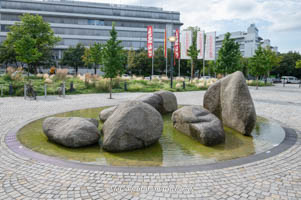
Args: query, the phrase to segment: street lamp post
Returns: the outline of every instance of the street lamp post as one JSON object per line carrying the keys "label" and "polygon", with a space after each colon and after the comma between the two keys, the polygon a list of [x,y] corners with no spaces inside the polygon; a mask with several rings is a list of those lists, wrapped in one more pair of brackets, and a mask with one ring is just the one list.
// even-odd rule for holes
{"label": "street lamp post", "polygon": [[171,63],[170,72],[170,78],[171,82],[170,83],[170,87],[173,88],[173,58],[174,60],[173,55],[174,57],[173,52],[174,44],[176,40],[176,37],[175,36],[171,36],[170,35],[169,40],[171,44],[171,58],[170,65]]}

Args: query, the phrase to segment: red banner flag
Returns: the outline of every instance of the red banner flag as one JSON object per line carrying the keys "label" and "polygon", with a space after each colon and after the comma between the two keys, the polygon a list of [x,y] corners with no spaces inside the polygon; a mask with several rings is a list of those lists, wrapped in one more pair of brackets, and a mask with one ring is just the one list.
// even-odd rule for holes
{"label": "red banner flag", "polygon": [[147,43],[148,57],[151,58],[153,57],[153,28],[152,26],[148,26],[147,29]]}
{"label": "red banner flag", "polygon": [[174,51],[175,59],[179,59],[180,57],[180,42],[179,38],[180,40],[179,36],[180,38],[179,33],[180,35],[179,30],[178,28],[175,33],[176,40],[175,42]]}

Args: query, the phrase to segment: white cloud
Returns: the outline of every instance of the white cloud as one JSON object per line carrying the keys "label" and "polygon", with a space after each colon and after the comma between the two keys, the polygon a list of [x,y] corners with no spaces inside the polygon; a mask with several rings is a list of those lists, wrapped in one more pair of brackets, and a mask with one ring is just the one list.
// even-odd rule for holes
{"label": "white cloud", "polygon": [[177,11],[181,12],[181,21],[184,23],[184,27],[191,26],[198,26],[207,31],[213,31],[215,30],[220,33],[235,31],[240,30],[244,31],[247,26],[255,21],[260,28],[260,31],[265,33],[269,37],[278,32],[288,33],[291,37],[295,37],[296,41],[300,41],[300,47],[301,45],[301,0],[184,0],[106,0],[85,0],[88,1],[93,1],[111,3],[116,3],[140,5],[163,7],[166,10]]}

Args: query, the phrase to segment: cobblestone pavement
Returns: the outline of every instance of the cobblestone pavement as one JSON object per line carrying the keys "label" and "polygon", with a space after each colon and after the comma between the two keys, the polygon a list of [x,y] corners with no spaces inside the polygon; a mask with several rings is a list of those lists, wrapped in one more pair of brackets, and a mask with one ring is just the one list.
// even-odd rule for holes
{"label": "cobblestone pavement", "polygon": [[[257,114],[276,120],[287,126],[298,130],[298,140],[296,144],[286,151],[267,159],[235,167],[206,171],[183,173],[119,173],[100,171],[91,171],[60,167],[45,163],[41,163],[15,154],[7,148],[4,140],[6,133],[17,125],[32,119],[61,112],[84,108],[117,104],[142,94],[132,93],[113,94],[114,100],[107,99],[108,94],[101,94],[69,96],[64,99],[55,97],[49,97],[45,100],[43,96],[36,101],[26,101],[22,98],[0,98],[0,135],[1,139],[0,148],[0,199],[121,199],[243,199],[301,199],[301,141],[300,137],[301,125],[301,90],[295,86],[288,86],[284,88],[279,85],[274,87],[261,88],[257,90],[250,88],[251,93],[254,98]],[[202,104],[203,92],[176,93],[180,104]]]}

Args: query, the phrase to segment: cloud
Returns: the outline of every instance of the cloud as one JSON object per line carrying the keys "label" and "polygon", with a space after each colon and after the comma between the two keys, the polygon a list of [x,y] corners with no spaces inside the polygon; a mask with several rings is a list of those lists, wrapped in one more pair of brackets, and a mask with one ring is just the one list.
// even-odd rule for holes
{"label": "cloud", "polygon": [[[301,50],[301,0],[184,0],[186,1],[180,0],[85,0],[88,1],[112,3],[116,3],[162,7],[166,10],[173,11],[177,11],[181,12],[181,20],[184,24],[184,28],[190,26],[198,26],[207,31],[217,31],[218,33],[222,33],[236,31],[246,31],[247,27],[252,23],[256,23],[261,33],[264,33],[263,37],[271,37],[278,34],[278,32],[287,33],[284,35],[294,38],[297,43],[299,42],[300,50]],[[283,44],[282,42],[272,41],[273,44]],[[275,37],[277,40],[281,40],[281,37]]]}

